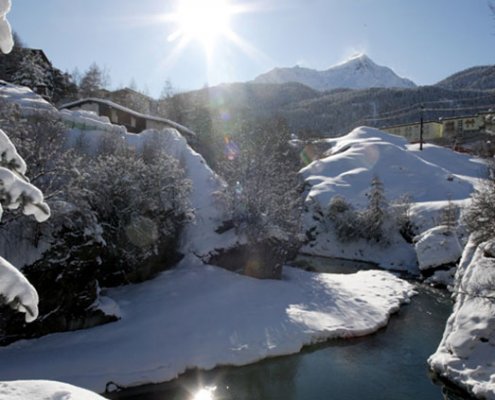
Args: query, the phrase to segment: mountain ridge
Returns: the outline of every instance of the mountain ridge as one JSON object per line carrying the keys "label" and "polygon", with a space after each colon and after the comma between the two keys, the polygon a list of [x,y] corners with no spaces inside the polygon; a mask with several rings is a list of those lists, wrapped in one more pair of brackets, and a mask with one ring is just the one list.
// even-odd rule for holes
{"label": "mountain ridge", "polygon": [[298,66],[292,67],[276,68],[266,73],[257,76],[253,81],[255,83],[279,83],[298,82],[320,91],[325,91],[342,88],[357,89],[365,89],[374,87],[397,88],[413,88],[417,85],[409,79],[398,76],[393,70],[388,67],[378,65],[365,54],[360,54],[344,62],[331,67],[327,70],[321,71]]}

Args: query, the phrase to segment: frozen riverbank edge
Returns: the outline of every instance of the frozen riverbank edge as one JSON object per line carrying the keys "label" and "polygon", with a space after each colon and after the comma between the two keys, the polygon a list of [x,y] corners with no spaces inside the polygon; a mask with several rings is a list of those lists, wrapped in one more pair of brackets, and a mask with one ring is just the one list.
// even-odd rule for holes
{"label": "frozen riverbank edge", "polygon": [[114,299],[120,308],[122,317],[120,321],[91,329],[50,335],[39,339],[18,342],[0,349],[0,376],[6,380],[21,379],[25,380],[40,379],[62,381],[102,393],[108,381],[124,386],[135,386],[172,380],[188,369],[195,368],[207,370],[222,365],[238,366],[253,363],[264,358],[297,353],[303,346],[335,338],[355,337],[369,334],[386,325],[390,316],[414,294],[414,286],[385,271],[363,271],[348,275],[312,273],[286,267],[281,281],[260,281],[203,264],[194,257],[186,257],[176,269],[162,274],[152,281],[108,291],[107,295]]}

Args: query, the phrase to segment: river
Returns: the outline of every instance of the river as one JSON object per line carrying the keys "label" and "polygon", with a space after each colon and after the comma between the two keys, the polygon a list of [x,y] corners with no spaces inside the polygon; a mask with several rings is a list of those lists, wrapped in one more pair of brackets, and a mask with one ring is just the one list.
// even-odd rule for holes
{"label": "river", "polygon": [[[324,344],[307,347],[298,354],[270,359],[243,367],[231,367],[219,368],[209,371],[190,371],[171,382],[126,390],[110,397],[114,399],[139,400],[316,400],[426,400],[463,398],[449,392],[443,386],[434,384],[429,375],[426,360],[435,350],[442,336],[446,320],[451,311],[452,305],[448,293],[418,284],[418,295],[413,298],[410,304],[402,306],[399,312],[392,317],[388,325],[376,333],[362,338],[330,341]],[[336,272],[350,272],[362,266],[338,263],[331,264],[325,259],[308,260],[317,271]]]}

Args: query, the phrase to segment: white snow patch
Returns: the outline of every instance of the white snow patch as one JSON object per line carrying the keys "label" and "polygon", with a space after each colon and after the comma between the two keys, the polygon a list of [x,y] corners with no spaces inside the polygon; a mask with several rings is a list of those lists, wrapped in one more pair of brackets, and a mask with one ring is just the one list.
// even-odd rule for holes
{"label": "white snow patch", "polygon": [[35,111],[45,110],[46,111],[56,112],[56,108],[39,95],[35,93],[29,88],[8,83],[4,81],[0,80],[0,98],[8,102],[16,104],[20,106],[22,111],[26,114]]}
{"label": "white snow patch", "polygon": [[0,399],[5,400],[90,400],[104,400],[104,398],[96,394],[84,389],[60,382],[35,380],[37,381],[14,381],[0,382]]}
{"label": "white snow patch", "polygon": [[120,321],[86,330],[49,335],[35,340],[22,341],[0,349],[0,375],[4,379],[47,379],[64,381],[101,392],[109,380],[125,386],[172,380],[188,368],[210,369],[219,365],[244,365],[268,357],[298,352],[304,345],[338,337],[352,337],[370,333],[385,325],[390,315],[413,294],[413,286],[384,271],[364,271],[349,275],[311,273],[287,267],[281,281],[261,281],[202,264],[195,257],[186,257],[177,269],[162,274],[154,280],[140,284],[109,290],[108,294],[117,302],[123,314]]}

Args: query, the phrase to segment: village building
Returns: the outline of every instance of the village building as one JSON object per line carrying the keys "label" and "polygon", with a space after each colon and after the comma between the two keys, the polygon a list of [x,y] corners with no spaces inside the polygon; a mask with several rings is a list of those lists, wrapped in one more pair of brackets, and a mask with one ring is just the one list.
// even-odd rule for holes
{"label": "village building", "polygon": [[145,114],[140,113],[106,99],[90,98],[86,98],[62,105],[59,109],[80,110],[91,111],[100,116],[107,117],[111,123],[124,126],[128,132],[135,133],[139,133],[147,129],[155,129],[160,130],[166,128],[172,128],[177,129],[189,142],[197,140],[194,132],[183,126],[170,120]]}
{"label": "village building", "polygon": [[[410,142],[418,142],[420,139],[421,124],[418,122],[415,123],[398,125],[382,128],[382,130],[396,135],[402,136]],[[443,126],[441,122],[435,121],[427,121],[423,123],[423,140],[432,140],[441,139],[443,136]]]}
{"label": "village building", "polygon": [[485,120],[484,116],[480,114],[477,114],[473,116],[453,117],[440,119],[443,125],[443,135],[448,138],[452,138],[461,141],[468,140],[473,137],[477,133],[481,131],[485,126]]}
{"label": "village building", "polygon": [[[484,140],[486,135],[491,133],[491,128],[493,124],[493,114],[488,111],[474,115],[443,118],[439,118],[438,121],[427,121],[423,123],[423,140],[443,144],[461,144]],[[421,126],[420,122],[413,123],[397,125],[380,128],[384,131],[404,137],[410,142],[419,142]]]}

